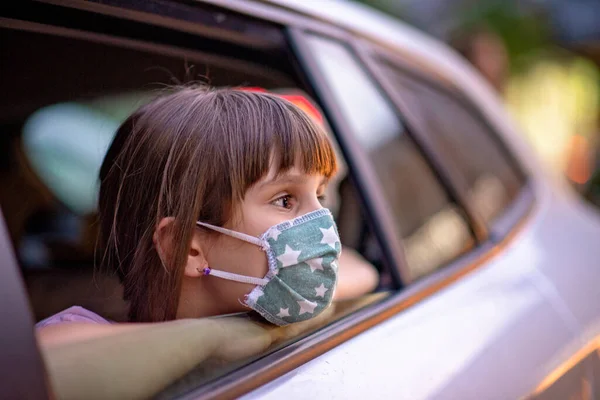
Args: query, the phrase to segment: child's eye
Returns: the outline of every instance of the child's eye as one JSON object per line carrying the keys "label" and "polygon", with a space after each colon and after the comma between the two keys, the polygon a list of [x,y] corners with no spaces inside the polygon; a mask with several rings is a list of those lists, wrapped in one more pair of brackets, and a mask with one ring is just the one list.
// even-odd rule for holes
{"label": "child's eye", "polygon": [[291,209],[293,206],[293,197],[290,195],[285,195],[280,197],[272,202],[273,205],[287,209]]}

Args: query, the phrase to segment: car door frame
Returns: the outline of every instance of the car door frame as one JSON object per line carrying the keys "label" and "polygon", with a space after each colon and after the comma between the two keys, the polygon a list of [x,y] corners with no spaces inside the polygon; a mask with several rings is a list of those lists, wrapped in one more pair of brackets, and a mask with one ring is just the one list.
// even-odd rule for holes
{"label": "car door frame", "polygon": [[2,340],[0,340],[0,369],[2,373],[4,385],[0,385],[0,398],[13,399],[21,398],[40,399],[50,398],[51,392],[42,356],[38,348],[34,332],[34,319],[23,281],[21,276],[3,215],[0,209],[0,320],[4,321],[2,329]]}

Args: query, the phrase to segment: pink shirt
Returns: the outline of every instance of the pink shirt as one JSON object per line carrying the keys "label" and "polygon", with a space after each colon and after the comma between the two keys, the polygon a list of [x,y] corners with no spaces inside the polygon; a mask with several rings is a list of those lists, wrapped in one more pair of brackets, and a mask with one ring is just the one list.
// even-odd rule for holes
{"label": "pink shirt", "polygon": [[35,328],[41,328],[46,326],[69,322],[81,322],[101,324],[110,324],[111,322],[102,317],[97,314],[79,306],[72,306],[37,323]]}

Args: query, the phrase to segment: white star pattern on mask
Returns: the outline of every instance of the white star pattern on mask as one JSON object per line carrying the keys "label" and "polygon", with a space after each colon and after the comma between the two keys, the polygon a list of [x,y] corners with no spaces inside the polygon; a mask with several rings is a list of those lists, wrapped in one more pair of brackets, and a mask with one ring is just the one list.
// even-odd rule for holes
{"label": "white star pattern on mask", "polygon": [[309,266],[311,270],[311,272],[314,272],[315,270],[319,270],[323,271],[324,270],[322,265],[323,263],[323,258],[313,258],[315,259],[307,260],[306,262]]}
{"label": "white star pattern on mask", "polygon": [[284,254],[276,258],[282,263],[282,267],[286,267],[292,265],[294,265],[298,263],[298,258],[300,255],[301,251],[295,251],[288,245],[286,245]]}
{"label": "white star pattern on mask", "polygon": [[300,311],[298,315],[303,315],[301,314],[308,313],[313,314],[315,308],[317,307],[317,303],[315,303],[305,300],[301,301],[297,301],[300,307]]}
{"label": "white star pattern on mask", "polygon": [[282,232],[278,229],[277,228],[273,228],[272,230],[271,228],[270,236],[273,240],[277,241],[279,236]]}
{"label": "white star pattern on mask", "polygon": [[322,282],[320,286],[315,288],[317,298],[318,297],[324,297],[325,294],[329,289],[325,287],[323,283]]}
{"label": "white star pattern on mask", "polygon": [[280,308],[280,310],[278,314],[276,316],[281,318],[284,317],[288,317],[290,316],[289,312],[289,308]]}
{"label": "white star pattern on mask", "polygon": [[335,251],[336,247],[336,243],[338,243],[338,237],[335,231],[335,229],[333,226],[328,229],[318,228],[322,231],[323,237],[320,243],[322,244],[326,244],[333,248]]}

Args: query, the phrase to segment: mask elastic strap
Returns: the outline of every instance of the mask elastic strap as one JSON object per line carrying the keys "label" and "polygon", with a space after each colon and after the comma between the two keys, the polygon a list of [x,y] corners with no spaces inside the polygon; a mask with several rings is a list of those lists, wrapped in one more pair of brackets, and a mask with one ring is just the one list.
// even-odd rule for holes
{"label": "mask elastic strap", "polygon": [[209,275],[217,277],[224,279],[238,282],[243,283],[252,284],[262,286],[266,285],[270,281],[265,278],[259,278],[242,275],[237,274],[224,271],[217,270],[207,267],[202,270],[204,275]]}
{"label": "mask elastic strap", "polygon": [[256,237],[252,236],[239,232],[216,226],[202,222],[198,221],[197,220],[196,224],[213,230],[221,233],[238,239],[256,245],[265,251],[269,248],[267,243]]}

